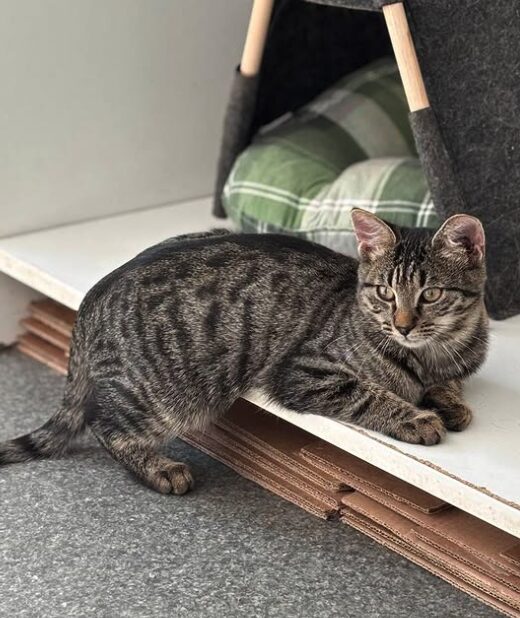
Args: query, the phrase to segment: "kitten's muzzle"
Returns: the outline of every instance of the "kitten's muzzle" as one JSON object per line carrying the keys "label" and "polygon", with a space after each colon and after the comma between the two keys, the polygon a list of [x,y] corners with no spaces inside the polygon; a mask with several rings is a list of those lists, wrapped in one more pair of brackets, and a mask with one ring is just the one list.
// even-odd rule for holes
{"label": "kitten's muzzle", "polygon": [[402,335],[406,337],[413,329],[417,324],[417,317],[412,311],[408,311],[400,309],[397,309],[393,317],[394,328]]}

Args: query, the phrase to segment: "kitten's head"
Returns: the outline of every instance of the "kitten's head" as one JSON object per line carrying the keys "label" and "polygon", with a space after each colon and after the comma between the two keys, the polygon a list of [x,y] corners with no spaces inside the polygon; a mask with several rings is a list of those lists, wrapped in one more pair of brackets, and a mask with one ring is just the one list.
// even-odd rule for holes
{"label": "kitten's head", "polygon": [[444,339],[471,324],[482,312],[485,278],[485,240],[483,227],[477,218],[463,214],[451,216],[436,233],[425,230],[399,230],[390,226],[374,215],[359,209],[353,209],[352,219],[357,239],[360,258],[358,300],[362,311],[378,325],[382,331],[405,347],[414,348],[421,347],[438,339]]}

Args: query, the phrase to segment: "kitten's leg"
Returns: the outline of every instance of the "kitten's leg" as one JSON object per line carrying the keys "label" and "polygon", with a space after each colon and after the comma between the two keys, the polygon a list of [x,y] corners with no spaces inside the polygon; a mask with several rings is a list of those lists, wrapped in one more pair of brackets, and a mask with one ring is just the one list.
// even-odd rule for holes
{"label": "kitten's leg", "polygon": [[194,482],[188,466],[182,462],[178,462],[157,453],[153,446],[133,436],[108,437],[101,432],[93,431],[104,447],[108,450],[112,457],[136,476],[146,485],[160,493],[181,495],[193,488]]}
{"label": "kitten's leg", "polygon": [[470,424],[473,415],[471,410],[466,404],[463,398],[462,385],[461,381],[453,380],[444,385],[437,386],[433,387],[426,392],[421,403],[421,405],[427,408],[432,408],[440,414],[447,429],[454,431],[460,431],[466,428]]}
{"label": "kitten's leg", "polygon": [[355,376],[345,371],[344,366],[319,360],[302,357],[280,366],[267,384],[263,385],[274,399],[289,409],[299,412],[316,414],[355,424],[390,436],[405,442],[432,445],[438,443],[446,433],[442,419],[436,411],[421,409],[400,398],[376,384],[361,381]]}
{"label": "kitten's leg", "polygon": [[159,416],[145,410],[130,388],[119,383],[96,389],[87,405],[86,420],[98,440],[108,451],[112,457],[139,478],[143,483],[161,493],[184,494],[194,485],[193,478],[187,465],[173,460],[158,453],[157,448],[166,440],[172,436],[171,425]]}

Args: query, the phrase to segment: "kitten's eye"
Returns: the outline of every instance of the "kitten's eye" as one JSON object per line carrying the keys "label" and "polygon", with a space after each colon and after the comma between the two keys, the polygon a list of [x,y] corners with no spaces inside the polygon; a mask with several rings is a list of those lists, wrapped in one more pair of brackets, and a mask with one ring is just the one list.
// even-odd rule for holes
{"label": "kitten's eye", "polygon": [[434,287],[428,288],[423,291],[421,295],[422,300],[428,303],[432,303],[437,301],[441,298],[443,294],[443,290],[439,288]]}
{"label": "kitten's eye", "polygon": [[377,292],[380,298],[386,301],[390,301],[394,299],[394,294],[393,290],[389,287],[381,285],[377,287]]}

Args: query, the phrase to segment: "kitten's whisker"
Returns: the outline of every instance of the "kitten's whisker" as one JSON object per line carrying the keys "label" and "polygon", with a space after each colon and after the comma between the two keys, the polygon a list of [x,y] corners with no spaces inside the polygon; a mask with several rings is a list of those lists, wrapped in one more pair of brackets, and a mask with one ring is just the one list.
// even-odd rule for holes
{"label": "kitten's whisker", "polygon": [[350,336],[349,332],[331,341],[325,346],[324,351],[329,347],[335,343]]}
{"label": "kitten's whisker", "polygon": [[460,357],[463,362],[463,366],[460,365],[452,353],[455,350],[450,350],[450,348],[446,346],[443,342],[439,342],[442,348],[457,368],[461,373],[464,373],[465,366],[463,357],[459,355]]}

